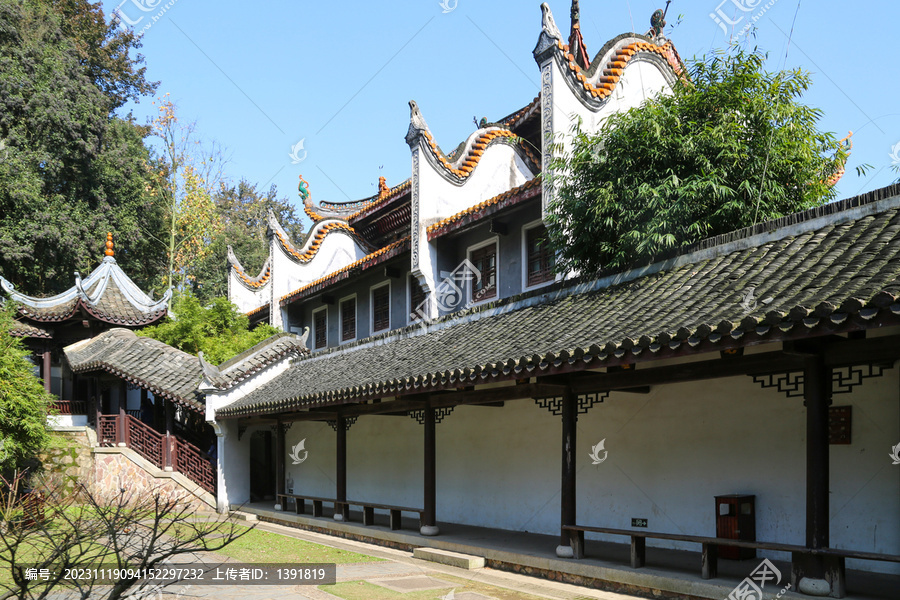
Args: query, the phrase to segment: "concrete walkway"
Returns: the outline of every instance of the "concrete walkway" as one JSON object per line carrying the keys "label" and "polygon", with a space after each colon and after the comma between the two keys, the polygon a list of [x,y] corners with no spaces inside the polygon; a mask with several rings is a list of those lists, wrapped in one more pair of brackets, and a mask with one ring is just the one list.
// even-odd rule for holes
{"label": "concrete walkway", "polygon": [[[258,529],[383,559],[384,562],[356,563],[337,565],[337,582],[365,581],[400,592],[422,590],[423,577],[433,580],[435,593],[456,600],[488,600],[495,597],[456,590],[462,586],[458,579],[494,587],[506,598],[521,598],[534,597],[552,600],[632,600],[635,596],[586,589],[578,586],[489,569],[467,570],[415,559],[408,551],[398,550],[266,522],[258,522]],[[160,592],[149,590],[129,596],[129,600],[187,600],[191,598],[214,598],[218,600],[341,600],[337,597],[310,585],[253,585],[205,586],[180,583],[168,586]],[[207,563],[223,562],[223,567],[235,560],[213,553],[201,553],[194,558]]]}
{"label": "concrete walkway", "polygon": [[[523,580],[543,585],[553,584],[549,578],[578,583],[570,590],[576,596],[557,596],[586,598],[663,597],[723,600],[754,570],[762,560],[735,561],[720,559],[718,578],[704,581],[700,576],[700,553],[647,547],[647,566],[640,569],[630,568],[630,545],[588,541],[586,545],[586,558],[582,560],[558,559],[555,554],[558,538],[553,536],[440,523],[441,533],[438,537],[424,537],[418,534],[417,521],[403,519],[403,530],[390,531],[386,515],[377,515],[374,526],[362,526],[362,514],[352,513],[350,522],[336,522],[331,517],[315,517],[274,510],[270,502],[246,505],[240,510],[263,519],[262,528],[274,523],[307,530],[296,535],[332,534],[316,540],[327,545],[352,544],[362,541],[404,550],[404,554],[391,559],[401,561],[402,556],[410,557],[412,548],[424,546],[484,557],[491,568],[480,571],[500,577],[515,576],[510,571],[537,575]],[[848,600],[897,600],[900,587],[900,575],[885,575],[848,570]],[[773,561],[783,574],[781,586],[765,596],[774,598],[790,580],[790,563],[781,561]],[[377,556],[388,549],[368,546],[362,552]],[[804,595],[789,591],[780,598],[809,599]],[[629,595],[598,596],[599,590]],[[426,563],[429,569],[442,569],[438,564]],[[422,565],[420,560],[409,563]]]}

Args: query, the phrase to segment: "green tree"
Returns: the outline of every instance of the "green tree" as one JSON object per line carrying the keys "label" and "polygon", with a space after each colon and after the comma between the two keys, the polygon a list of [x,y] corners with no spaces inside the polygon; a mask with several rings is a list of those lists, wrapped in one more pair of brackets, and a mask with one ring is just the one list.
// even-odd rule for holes
{"label": "green tree", "polygon": [[154,196],[165,215],[165,224],[162,238],[155,238],[165,249],[167,257],[166,288],[175,286],[180,289],[192,284],[191,264],[203,260],[209,253],[210,244],[222,228],[211,192],[221,180],[221,167],[224,160],[218,147],[203,148],[195,138],[196,123],[181,124],[177,115],[176,105],[167,96],[159,100],[159,113],[152,123],[153,135],[161,141],[162,151],[155,159],[155,181]]}
{"label": "green tree", "polygon": [[196,296],[187,292],[178,294],[173,302],[172,315],[161,324],[139,330],[137,334],[155,339],[189,353],[195,355],[202,351],[206,360],[213,364],[219,364],[264,340],[281,332],[267,324],[260,325],[252,330],[249,329],[249,319],[224,297],[216,298],[205,307]]}
{"label": "green tree", "polygon": [[158,269],[160,251],[152,247],[143,232],[159,230],[162,215],[149,194],[148,150],[142,142],[149,130],[136,124],[130,115],[121,118],[114,113],[129,99],[136,99],[155,87],[145,80],[140,55],[132,59],[128,54],[140,45],[133,33],[119,31],[105,21],[100,5],[81,1],[0,0],[0,169],[0,272],[27,293],[58,291],[71,286],[73,270],[88,271],[100,260],[106,232],[113,231],[117,244],[117,259],[141,285],[146,285]]}
{"label": "green tree", "polygon": [[822,204],[835,196],[829,179],[844,167],[849,152],[835,136],[816,129],[822,112],[798,102],[811,83],[809,74],[801,70],[764,72],[764,55],[732,48],[693,62],[689,77],[676,82],[671,94],[664,94],[626,112],[611,115],[595,136],[575,127],[570,151],[554,157],[550,176],[556,192],[550,207],[548,234],[551,244],[558,253],[557,270],[590,273],[624,267],[692,242]]}
{"label": "green tree", "polygon": [[246,270],[254,276],[261,269],[269,253],[267,213],[270,209],[292,239],[302,239],[305,233],[303,224],[297,214],[294,206],[286,199],[278,198],[277,189],[274,185],[264,194],[256,190],[256,186],[243,179],[236,185],[221,185],[214,198],[219,221],[223,226],[212,240],[204,257],[191,263],[190,270],[194,294],[204,302],[227,294],[228,267],[227,262],[227,249],[230,244]]}
{"label": "green tree", "polygon": [[51,435],[47,427],[47,415],[55,398],[44,390],[43,382],[33,374],[33,364],[28,360],[29,353],[20,340],[10,334],[14,323],[14,308],[11,302],[6,302],[6,306],[0,309],[0,472],[9,472],[24,461],[34,457],[51,443]]}

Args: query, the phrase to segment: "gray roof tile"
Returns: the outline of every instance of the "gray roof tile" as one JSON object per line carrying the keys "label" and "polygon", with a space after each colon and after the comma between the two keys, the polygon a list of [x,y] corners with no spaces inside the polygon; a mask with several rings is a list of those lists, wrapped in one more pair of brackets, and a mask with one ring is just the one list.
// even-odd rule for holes
{"label": "gray roof tile", "polygon": [[777,339],[788,331],[792,337],[824,335],[824,326],[850,318],[857,329],[879,314],[900,316],[900,186],[894,186],[705,241],[655,265],[591,281],[573,282],[470,309],[430,324],[426,333],[414,326],[299,359],[284,374],[216,413],[222,417],[264,414],[351,402],[416,390],[423,391],[485,383],[497,378],[525,377],[552,372],[553,367],[596,368],[643,359],[667,347],[711,351],[724,342],[741,344]]}

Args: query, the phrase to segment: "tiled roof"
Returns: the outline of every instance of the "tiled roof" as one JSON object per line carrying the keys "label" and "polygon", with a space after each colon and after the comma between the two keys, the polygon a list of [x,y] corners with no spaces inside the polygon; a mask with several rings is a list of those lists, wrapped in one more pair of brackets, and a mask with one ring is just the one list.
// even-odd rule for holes
{"label": "tiled roof", "polygon": [[350,273],[357,269],[364,270],[382,263],[410,249],[410,237],[408,236],[388,245],[348,265],[291,292],[281,298],[280,304],[284,306],[296,300],[317,292],[330,285],[348,278]]}
{"label": "tiled roof", "polygon": [[429,240],[434,239],[475,221],[487,217],[501,209],[507,208],[527,199],[533,198],[541,193],[541,177],[538,176],[519,186],[473,206],[427,227],[426,231]]}
{"label": "tiled roof", "polygon": [[523,108],[508,116],[503,118],[499,122],[510,130],[514,130],[524,121],[540,109],[541,103],[541,95],[539,94],[533,101]]}
{"label": "tiled roof", "polygon": [[17,292],[10,282],[0,276],[0,286],[19,306],[19,314],[31,320],[41,322],[54,322],[63,321],[73,317],[79,308],[98,319],[108,323],[127,326],[143,326],[158,321],[166,315],[171,290],[160,300],[154,301],[137,286],[121,269],[112,256],[106,256],[98,267],[83,281],[76,272],[75,286],[63,293],[49,298],[32,297]]}
{"label": "tiled roof", "polygon": [[27,338],[33,338],[52,339],[53,335],[52,330],[44,327],[40,327],[33,324],[17,320],[13,324],[10,330],[10,335],[14,337]]}
{"label": "tiled roof", "polygon": [[338,218],[348,221],[358,218],[378,207],[388,203],[397,198],[408,193],[410,189],[411,179],[407,180],[394,187],[382,190],[376,195],[358,201],[343,203],[322,202],[315,206],[308,197],[304,203],[304,210],[309,218],[316,222],[329,218]]}
{"label": "tiled roof", "polygon": [[95,371],[104,371],[148,390],[156,396],[166,398],[197,412],[204,411],[204,399],[197,389],[202,377],[200,362],[198,358],[153,339],[139,336],[129,329],[114,328],[94,338],[78,342],[64,348],[64,354],[73,372],[80,373]]}
{"label": "tiled roof", "polygon": [[283,333],[270,337],[251,348],[217,366],[206,363],[201,355],[200,360],[204,376],[207,382],[219,390],[227,390],[268,366],[287,356],[299,356],[310,353],[305,344],[305,337],[301,337],[288,333]]}
{"label": "tiled roof", "polygon": [[673,356],[677,352],[707,352],[729,347],[815,336],[900,322],[900,184],[856,198],[824,206],[698,244],[693,251],[656,264],[588,282],[564,284],[454,314],[429,324],[425,333],[414,326],[313,355],[298,361],[281,376],[216,413],[224,417],[269,413],[350,402],[417,391],[422,392],[586,368],[598,368]]}
{"label": "tiled roof", "polygon": [[269,309],[270,305],[271,304],[267,303],[266,304],[245,313],[246,316],[251,317],[257,314]]}

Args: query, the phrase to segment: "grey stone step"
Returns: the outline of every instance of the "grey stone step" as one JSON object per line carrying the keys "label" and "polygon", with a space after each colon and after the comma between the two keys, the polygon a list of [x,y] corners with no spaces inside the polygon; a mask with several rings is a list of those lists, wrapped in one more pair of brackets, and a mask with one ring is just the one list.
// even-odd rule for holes
{"label": "grey stone step", "polygon": [[469,570],[484,568],[485,564],[485,559],[481,557],[443,550],[424,547],[416,547],[413,552],[414,558],[425,560]]}

